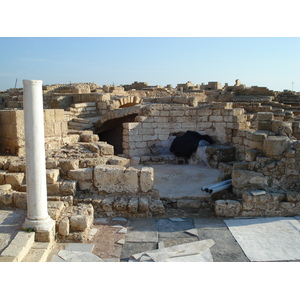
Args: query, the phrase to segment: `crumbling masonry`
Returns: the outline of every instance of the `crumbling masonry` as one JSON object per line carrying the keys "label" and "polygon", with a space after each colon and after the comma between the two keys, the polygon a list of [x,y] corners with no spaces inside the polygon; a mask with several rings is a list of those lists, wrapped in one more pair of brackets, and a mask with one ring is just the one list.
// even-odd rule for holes
{"label": "crumbling masonry", "polygon": [[[57,239],[63,241],[84,241],[92,226],[94,217],[117,216],[148,217],[167,214],[170,209],[182,209],[202,214],[204,210],[218,217],[291,216],[300,214],[300,94],[291,91],[275,92],[263,87],[247,87],[238,80],[233,86],[216,82],[194,85],[190,82],[175,87],[149,86],[145,82],[121,86],[99,86],[95,84],[52,85],[43,87],[48,209],[50,217],[56,221]],[[232,188],[197,200],[178,202],[161,199],[159,191],[154,188],[154,171],[148,164],[165,163],[178,163],[178,159],[171,153],[164,154],[152,153],[150,146],[165,141],[172,135],[192,130],[210,136],[216,143],[207,146],[206,153],[210,167],[219,169],[223,174],[221,180],[232,178]],[[0,93],[0,144],[2,156],[0,156],[0,208],[14,208],[27,209],[26,172],[22,89],[11,89]],[[199,163],[194,155],[184,163]]]}

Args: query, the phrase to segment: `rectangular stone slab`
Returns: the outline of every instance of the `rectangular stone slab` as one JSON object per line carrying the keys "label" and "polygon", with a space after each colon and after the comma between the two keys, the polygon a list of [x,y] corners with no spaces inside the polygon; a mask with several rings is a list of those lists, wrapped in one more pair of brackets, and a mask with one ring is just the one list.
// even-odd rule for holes
{"label": "rectangular stone slab", "polygon": [[279,261],[300,260],[300,223],[294,217],[269,217],[271,218],[239,219],[224,220],[230,231],[241,247],[250,261]]}

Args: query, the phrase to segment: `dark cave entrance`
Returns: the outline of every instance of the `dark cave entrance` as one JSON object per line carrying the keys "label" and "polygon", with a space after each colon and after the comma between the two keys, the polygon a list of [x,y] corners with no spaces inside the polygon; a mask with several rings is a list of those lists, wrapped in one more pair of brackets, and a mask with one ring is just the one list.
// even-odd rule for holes
{"label": "dark cave entrance", "polygon": [[123,139],[123,123],[130,122],[134,122],[135,118],[138,114],[133,114],[127,116],[110,120],[106,122],[98,129],[96,133],[98,134],[99,138],[100,141],[104,141],[113,146],[114,146],[114,155],[123,154],[123,145],[122,147]]}

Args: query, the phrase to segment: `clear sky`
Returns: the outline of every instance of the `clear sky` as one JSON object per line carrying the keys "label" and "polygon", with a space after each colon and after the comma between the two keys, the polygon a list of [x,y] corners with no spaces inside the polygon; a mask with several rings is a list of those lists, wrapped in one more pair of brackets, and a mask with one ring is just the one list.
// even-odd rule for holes
{"label": "clear sky", "polygon": [[22,79],[36,79],[43,80],[44,84],[87,82],[94,82],[100,85],[111,84],[129,84],[135,81],[148,82],[149,85],[160,85],[184,83],[188,81],[198,84],[216,81],[233,85],[238,78],[249,87],[254,85],[267,87],[274,90],[292,89],[300,92],[300,41],[298,0],[285,0],[284,3],[265,0],[242,1],[238,0],[218,0],[210,1],[188,0],[177,2],[169,0],[152,0],[151,2],[136,0],[93,1],[75,2],[56,0],[49,2],[36,0],[16,1],[1,2],[0,51],[0,91],[14,87],[17,78],[17,87],[22,87]]}
{"label": "clear sky", "polygon": [[87,82],[94,82],[100,85],[109,84],[129,84],[135,81],[142,81],[152,85],[176,84],[191,81],[195,84],[206,83],[210,81],[217,81],[223,84],[233,85],[238,78],[247,86],[256,85],[279,91],[292,88],[296,91],[300,91],[300,38],[258,37],[194,37],[156,37],[83,37],[79,38],[69,37],[0,37],[0,91],[14,87],[16,79],[18,79],[17,87],[22,87],[22,79],[40,79],[45,84]]}

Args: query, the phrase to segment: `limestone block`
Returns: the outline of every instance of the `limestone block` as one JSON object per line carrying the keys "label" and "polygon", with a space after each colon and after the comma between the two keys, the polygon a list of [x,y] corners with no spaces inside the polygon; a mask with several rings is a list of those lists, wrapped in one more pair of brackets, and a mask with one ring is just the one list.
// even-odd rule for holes
{"label": "limestone block", "polygon": [[47,194],[50,196],[59,195],[60,191],[60,184],[61,183],[57,182],[52,184],[47,184]]}
{"label": "limestone block", "polygon": [[98,142],[99,140],[99,136],[96,134],[81,134],[80,137],[82,142]]}
{"label": "limestone block", "polygon": [[216,200],[215,203],[214,207],[215,215],[219,217],[235,217],[240,215],[242,207],[241,203],[239,201],[231,200]]}
{"label": "limestone block", "polygon": [[292,135],[293,131],[292,127],[292,123],[288,122],[284,122],[279,120],[273,120],[272,123],[272,131],[276,133],[277,134],[281,135],[285,135],[289,136]]}
{"label": "limestone block", "polygon": [[269,131],[273,130],[272,129],[272,123],[269,121],[259,121],[258,124],[258,130]]}
{"label": "limestone block", "polygon": [[140,212],[144,212],[149,210],[149,202],[147,197],[139,197],[138,211]]}
{"label": "limestone block", "polygon": [[160,200],[152,200],[150,203],[149,207],[152,212],[156,214],[159,214],[160,215],[165,213],[165,208],[162,201]]}
{"label": "limestone block", "polygon": [[16,207],[20,209],[25,209],[23,210],[27,209],[27,193],[21,192],[14,192],[13,195],[13,202]]}
{"label": "limestone block", "polygon": [[68,196],[75,195],[76,191],[77,183],[77,181],[73,180],[64,180],[64,181],[60,183],[59,187],[59,191],[60,195],[64,196]]}
{"label": "limestone block", "polygon": [[79,168],[79,160],[77,159],[60,159],[59,162],[58,166],[60,167],[63,172],[68,172],[70,170],[74,170]]}
{"label": "limestone block", "polygon": [[113,203],[113,209],[117,211],[123,211],[127,210],[127,208],[128,200],[124,197],[120,197],[122,198],[117,198]]}
{"label": "limestone block", "polygon": [[26,172],[26,162],[22,160],[23,161],[17,160],[13,161],[12,160],[8,168],[8,171],[13,172]]}
{"label": "limestone block", "polygon": [[258,121],[272,121],[274,117],[274,116],[272,112],[259,112],[258,111],[257,116]]}
{"label": "limestone block", "polygon": [[2,190],[1,188],[0,193],[0,207],[11,207],[13,203],[13,197],[11,189],[11,187],[9,184],[10,188],[9,190]]}
{"label": "limestone block", "polygon": [[10,185],[14,188],[22,185],[23,181],[24,181],[25,175],[22,171],[22,173],[11,173],[7,172],[5,175],[5,183],[8,184],[12,184]]}
{"label": "limestone block", "polygon": [[271,157],[281,156],[285,150],[289,147],[289,139],[288,137],[276,136],[270,136],[264,140],[263,146],[263,150],[266,155],[266,156]]}
{"label": "limestone block", "polygon": [[49,201],[48,199],[47,203],[48,213],[50,217],[54,220],[58,220],[63,211],[65,207],[65,206],[64,202],[60,201]]}
{"label": "limestone block", "polygon": [[94,170],[93,168],[81,168],[74,170],[70,170],[68,173],[69,178],[70,178],[79,182],[90,182],[93,180],[93,176]]}
{"label": "limestone block", "polygon": [[124,173],[124,184],[123,182],[124,187],[124,191],[132,193],[136,193],[137,192],[139,188],[138,179],[139,170],[138,170],[134,168],[130,167],[131,168],[127,168]]}
{"label": "limestone block", "polygon": [[96,166],[102,164],[100,165],[105,165],[107,162],[107,157],[98,157],[94,158],[86,158],[79,161],[79,167],[82,168],[92,168]]}
{"label": "limestone block", "polygon": [[124,122],[123,124],[123,128],[126,129],[131,130],[136,129],[136,128],[141,126],[141,123],[137,122],[133,122],[129,123],[128,121],[128,123]]}
{"label": "limestone block", "polygon": [[249,143],[249,147],[254,150],[262,151],[263,149],[263,142],[261,142],[250,140]]}
{"label": "limestone block", "polygon": [[46,177],[47,183],[52,184],[57,182],[60,178],[60,176],[59,169],[47,169],[46,172]]}
{"label": "limestone block", "polygon": [[64,120],[64,109],[54,109],[55,119],[56,122],[63,122]]}
{"label": "limestone block", "polygon": [[53,109],[44,109],[44,117],[45,123],[51,123],[55,122],[55,110]]}
{"label": "limestone block", "polygon": [[130,198],[128,202],[128,211],[131,213],[137,213],[138,211],[138,206],[139,202],[138,198]]}
{"label": "limestone block", "polygon": [[69,234],[70,226],[70,222],[68,217],[65,217],[59,222],[58,227],[58,233],[64,236],[70,235]]}
{"label": "limestone block", "polygon": [[122,166],[100,165],[99,165],[94,168],[94,184],[98,189],[100,191],[104,191],[108,193],[121,192],[124,190],[124,173],[126,168]]}
{"label": "limestone block", "polygon": [[143,192],[147,192],[152,190],[154,187],[154,172],[153,168],[149,167],[144,167],[141,169],[140,178],[140,183],[139,181],[141,191]]}
{"label": "limestone block", "polygon": [[252,149],[247,149],[245,155],[245,159],[248,163],[249,162],[255,161],[256,158],[259,152],[259,151]]}
{"label": "limestone block", "polygon": [[267,139],[268,134],[267,132],[256,130],[258,131],[255,131],[251,133],[250,131],[249,136],[248,138],[253,141],[258,142],[263,142],[266,137]]}
{"label": "limestone block", "polygon": [[126,167],[130,166],[130,160],[126,158],[117,156],[115,156],[113,157],[108,159],[107,164],[114,165],[120,165]]}
{"label": "limestone block", "polygon": [[286,194],[286,198],[288,202],[299,202],[300,200],[300,193],[293,191],[288,191]]}
{"label": "limestone block", "polygon": [[244,170],[233,170],[232,175],[232,184],[234,188],[240,189],[255,188],[259,188],[263,189],[268,186],[268,178],[266,177],[262,174],[257,172]]}
{"label": "limestone block", "polygon": [[5,170],[0,170],[0,183],[1,185],[5,184],[5,174],[8,172]]}
{"label": "limestone block", "polygon": [[88,226],[88,216],[84,215],[74,215],[70,217],[70,231],[73,232],[79,231],[81,232],[85,230]]}
{"label": "limestone block", "polygon": [[107,197],[109,198],[105,198],[102,202],[102,207],[105,212],[111,212],[113,207],[114,198],[112,197]]}

